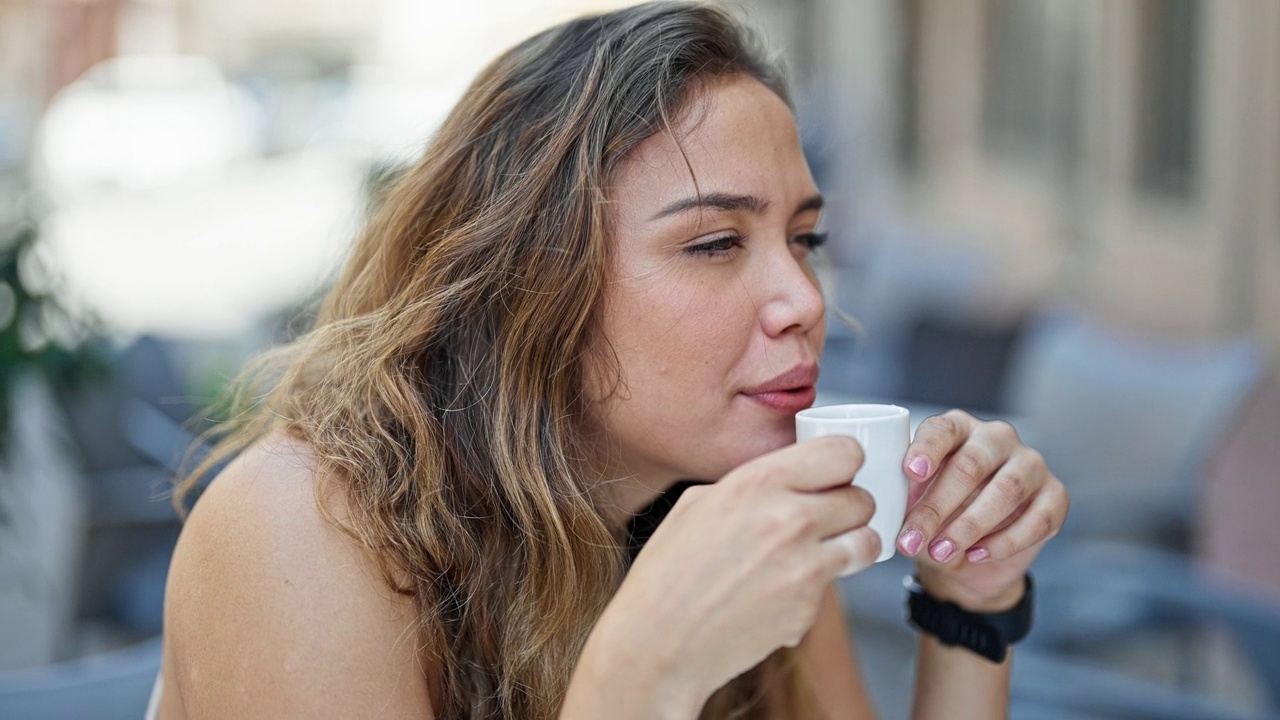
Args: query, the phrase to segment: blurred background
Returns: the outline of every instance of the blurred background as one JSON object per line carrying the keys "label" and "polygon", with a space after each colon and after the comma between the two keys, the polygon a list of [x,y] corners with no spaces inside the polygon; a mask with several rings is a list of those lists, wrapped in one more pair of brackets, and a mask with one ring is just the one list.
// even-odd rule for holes
{"label": "blurred background", "polygon": [[[1016,653],[1013,717],[1278,717],[1280,709],[1280,215],[1280,2],[1267,0],[742,0],[736,6],[787,58],[809,161],[828,199],[829,259],[825,280],[835,305],[860,321],[856,330],[833,318],[820,386],[823,400],[884,399],[909,405],[916,420],[947,406],[1012,420],[1073,491],[1072,518],[1036,566],[1040,602],[1035,632]],[[575,15],[630,4],[605,0],[376,0],[0,0],[0,717],[139,717],[158,666],[164,577],[179,525],[166,495],[175,464],[190,440],[190,421],[253,351],[287,338],[346,250],[381,179],[420,152],[431,131],[485,61],[532,32]],[[911,566],[899,557],[847,581],[843,591],[874,700],[886,718],[907,717],[915,636],[903,621],[901,577]]]}

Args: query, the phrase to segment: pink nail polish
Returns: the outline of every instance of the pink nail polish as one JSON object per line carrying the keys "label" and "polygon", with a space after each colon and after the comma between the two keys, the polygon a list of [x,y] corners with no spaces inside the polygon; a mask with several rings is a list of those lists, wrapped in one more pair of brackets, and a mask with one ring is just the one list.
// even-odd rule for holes
{"label": "pink nail polish", "polygon": [[909,469],[918,476],[922,478],[928,475],[930,467],[928,459],[920,454],[911,459],[908,465]]}
{"label": "pink nail polish", "polygon": [[938,562],[946,562],[955,551],[955,546],[953,542],[949,540],[941,540],[934,543],[930,548],[930,555]]}
{"label": "pink nail polish", "polygon": [[990,554],[988,550],[984,548],[971,548],[966,554],[968,561],[972,563],[979,563],[989,558]]}
{"label": "pink nail polish", "polygon": [[919,551],[923,541],[923,535],[918,530],[912,529],[901,534],[898,543],[903,552],[909,556],[913,556]]}

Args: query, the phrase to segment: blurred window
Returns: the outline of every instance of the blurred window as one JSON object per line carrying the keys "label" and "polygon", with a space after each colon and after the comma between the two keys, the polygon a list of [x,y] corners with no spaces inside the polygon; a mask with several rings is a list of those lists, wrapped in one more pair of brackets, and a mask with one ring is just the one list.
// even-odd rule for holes
{"label": "blurred window", "polygon": [[919,168],[919,76],[922,29],[922,0],[901,0],[898,4],[901,36],[900,54],[896,68],[898,74],[895,88],[897,95],[896,105],[898,113],[895,136],[895,153],[899,166],[910,172]]}
{"label": "blurred window", "polygon": [[1018,156],[1040,155],[1048,132],[1048,65],[1046,35],[1046,13],[1044,0],[993,0],[987,7],[987,44],[983,116],[984,140],[994,153]]}
{"label": "blurred window", "polygon": [[1196,73],[1200,49],[1201,8],[1198,0],[1142,0],[1138,41],[1139,75],[1139,102],[1136,133],[1136,181],[1139,188],[1160,194],[1181,198],[1189,197],[1195,190],[1197,123],[1196,112],[1198,88]]}
{"label": "blurred window", "polygon": [[1080,156],[1080,83],[1083,61],[1082,5],[1077,3],[1055,3],[1044,0],[991,0],[986,7],[986,46],[983,103],[983,144],[992,155],[1023,164],[1047,165],[1068,175]]}

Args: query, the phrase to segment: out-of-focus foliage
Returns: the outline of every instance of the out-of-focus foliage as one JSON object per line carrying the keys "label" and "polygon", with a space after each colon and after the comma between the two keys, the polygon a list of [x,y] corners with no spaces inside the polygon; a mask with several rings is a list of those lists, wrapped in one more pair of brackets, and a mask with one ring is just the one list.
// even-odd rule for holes
{"label": "out-of-focus foliage", "polygon": [[73,391],[87,383],[106,379],[109,368],[106,343],[93,316],[72,311],[61,302],[48,282],[32,282],[45,271],[39,258],[32,252],[38,236],[37,226],[28,220],[0,230],[0,457],[7,452],[13,411],[10,400],[14,377],[25,372],[36,372],[58,393]]}

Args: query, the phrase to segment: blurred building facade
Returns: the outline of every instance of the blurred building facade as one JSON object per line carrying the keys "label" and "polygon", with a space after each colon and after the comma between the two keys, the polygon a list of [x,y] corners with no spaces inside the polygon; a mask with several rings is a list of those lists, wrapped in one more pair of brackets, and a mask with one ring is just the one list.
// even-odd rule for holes
{"label": "blurred building facade", "polygon": [[746,5],[780,32],[801,85],[816,102],[836,137],[829,188],[852,200],[847,216],[837,219],[853,254],[888,214],[909,220],[938,242],[961,245],[997,258],[994,305],[1008,307],[1051,301],[1070,301],[1127,328],[1166,336],[1200,338],[1253,334],[1263,339],[1274,359],[1280,344],[1280,4],[1247,0],[810,0],[757,0]]}
{"label": "blurred building facade", "polygon": [[[739,0],[741,5],[785,51],[809,117],[826,142],[824,185],[838,200],[832,220],[844,242],[834,249],[838,260],[850,258],[889,217],[906,219],[934,242],[974,249],[997,259],[990,305],[995,312],[1052,299],[1071,300],[1132,328],[1175,335],[1259,334],[1274,354],[1280,345],[1280,102],[1280,4],[1247,0]],[[213,56],[236,78],[249,72],[276,84],[275,103],[304,102],[318,91],[312,81],[370,63],[393,68],[400,80],[436,81],[443,70],[471,72],[494,51],[550,20],[622,3],[559,0],[543,3],[493,3],[465,12],[446,3],[175,0],[0,0],[0,167],[19,164],[37,117],[49,98],[100,59],[127,52],[178,52]],[[439,47],[460,44],[486,46],[459,60]],[[486,25],[471,24],[477,14],[492,18]]]}
{"label": "blurred building facade", "polygon": [[58,89],[68,84],[97,61],[110,57],[116,53],[116,19],[123,0],[95,3],[67,2],[60,3],[32,0],[1,0],[0,5],[0,175],[16,172],[26,157],[26,148],[37,120],[46,103]]}

